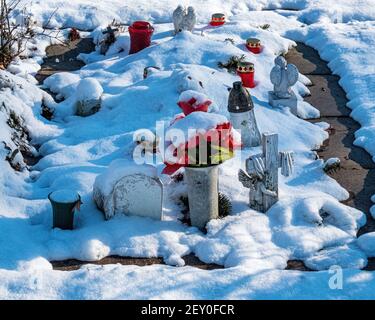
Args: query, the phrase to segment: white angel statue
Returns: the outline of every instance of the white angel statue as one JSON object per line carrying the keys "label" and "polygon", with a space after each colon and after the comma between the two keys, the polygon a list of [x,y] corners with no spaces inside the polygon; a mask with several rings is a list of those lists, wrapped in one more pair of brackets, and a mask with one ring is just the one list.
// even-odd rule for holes
{"label": "white angel statue", "polygon": [[275,60],[275,65],[271,72],[270,77],[271,81],[274,86],[273,94],[277,97],[281,99],[286,99],[291,98],[293,94],[291,88],[295,84],[298,82],[299,72],[296,66],[292,64],[288,64],[285,58],[279,55]]}
{"label": "white angel statue", "polygon": [[196,14],[194,8],[190,6],[186,9],[183,6],[179,5],[174,11],[172,16],[174,25],[174,30],[175,34],[176,34],[182,31],[189,31],[191,32],[193,30],[196,23]]}

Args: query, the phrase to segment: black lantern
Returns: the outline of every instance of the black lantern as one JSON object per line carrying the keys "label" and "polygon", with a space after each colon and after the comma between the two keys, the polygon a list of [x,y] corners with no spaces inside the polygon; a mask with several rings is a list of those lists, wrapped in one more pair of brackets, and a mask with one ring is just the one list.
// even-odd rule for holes
{"label": "black lantern", "polygon": [[248,89],[244,88],[241,81],[238,81],[233,83],[233,87],[230,92],[229,94],[228,105],[228,111],[231,113],[241,113],[250,111],[254,109],[254,105],[250,94],[247,90]]}

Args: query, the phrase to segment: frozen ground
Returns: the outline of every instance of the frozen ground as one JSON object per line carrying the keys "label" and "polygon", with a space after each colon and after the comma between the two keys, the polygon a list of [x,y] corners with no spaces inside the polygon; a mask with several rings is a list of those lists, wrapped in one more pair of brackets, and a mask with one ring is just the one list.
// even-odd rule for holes
{"label": "frozen ground", "polygon": [[[166,0],[152,4],[140,1],[126,7],[119,1],[110,6],[104,1],[97,5],[81,0],[66,8],[62,6],[52,20],[54,26],[62,27],[75,26],[85,29],[94,29],[116,18],[124,23],[140,18],[154,21],[156,29],[152,46],[137,54],[128,56],[129,39],[125,33],[105,58],[96,53],[80,56],[88,65],[76,73],[61,73],[47,79],[45,86],[66,100],[57,104],[31,81],[28,74],[35,72],[46,43],[42,38],[35,44],[41,51],[31,60],[21,62],[10,69],[17,77],[3,71],[1,75],[9,78],[11,85],[2,91],[0,100],[7,106],[18,105],[17,114],[22,114],[42,158],[29,172],[15,173],[5,161],[1,161],[0,232],[0,298],[58,298],[62,299],[161,298],[374,298],[373,274],[359,270],[367,264],[367,257],[375,256],[375,236],[371,233],[356,240],[356,230],[366,222],[363,213],[338,203],[348,197],[348,193],[322,171],[323,162],[315,159],[312,150],[328,137],[323,124],[314,125],[295,117],[289,111],[270,108],[267,102],[267,93],[272,87],[268,77],[275,56],[286,52],[293,43],[284,36],[304,41],[318,49],[323,58],[331,61],[330,67],[342,77],[342,84],[350,99],[354,117],[364,126],[358,133],[356,142],[375,155],[373,148],[375,121],[370,88],[374,88],[371,45],[375,37],[371,29],[375,15],[369,1],[339,1],[336,7],[325,9],[324,1],[264,1],[248,2],[228,1],[223,6],[220,1],[197,2],[198,24],[194,34],[184,33],[172,38],[170,16],[175,5]],[[255,104],[255,110],[261,132],[274,131],[280,134],[280,149],[295,151],[296,165],[294,176],[281,179],[280,202],[264,215],[247,208],[248,191],[237,181],[237,171],[247,157],[260,149],[245,150],[220,167],[220,187],[233,201],[233,216],[209,223],[207,236],[177,221],[179,211],[174,201],[185,189],[170,182],[167,188],[166,221],[153,221],[142,218],[118,217],[106,222],[92,201],[92,187],[97,175],[104,172],[114,160],[123,159],[122,164],[131,163],[133,132],[143,128],[155,129],[156,121],[169,121],[180,111],[176,103],[181,93],[191,89],[201,91],[213,101],[211,111],[226,116],[227,88],[238,78],[216,67],[218,62],[243,53],[255,64],[257,87],[251,91]],[[73,231],[50,230],[51,214],[47,195],[62,186],[73,188],[81,194],[84,204],[76,222],[77,229]],[[130,267],[118,266],[88,266],[72,273],[53,271],[49,261],[73,258],[91,261],[100,259],[111,254],[136,257],[162,257],[171,266]],[[103,108],[93,116],[80,118],[73,115],[79,80],[94,77],[104,89]],[[224,270],[204,271],[183,266],[181,257],[192,252],[205,262],[225,265]],[[45,21],[58,1],[39,1],[30,6],[37,20]],[[343,290],[333,290],[329,287],[332,271],[325,271],[334,265],[344,267]],[[215,10],[229,14],[230,22],[220,28],[205,28],[205,23]],[[259,37],[265,46],[264,52],[256,57],[247,51],[243,43],[247,37]],[[306,273],[284,270],[289,259],[303,260],[307,266],[320,272]],[[56,109],[56,118],[51,123],[39,115],[42,102]],[[155,64],[163,69],[143,80],[143,67]],[[270,11],[254,12],[249,9],[280,8],[284,6],[302,11]],[[293,89],[300,94],[309,91],[300,81]],[[317,112],[310,106],[303,105],[305,118]],[[1,130],[1,139],[11,143],[10,131]],[[270,30],[261,30],[258,26],[270,23]],[[337,10],[345,23],[337,23]],[[231,44],[225,38],[232,38],[235,43]]]}

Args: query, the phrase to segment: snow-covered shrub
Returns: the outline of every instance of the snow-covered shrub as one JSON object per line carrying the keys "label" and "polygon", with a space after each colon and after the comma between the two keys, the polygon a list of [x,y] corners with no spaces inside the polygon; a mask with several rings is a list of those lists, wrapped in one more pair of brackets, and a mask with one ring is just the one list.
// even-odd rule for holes
{"label": "snow-covered shrub", "polygon": [[22,90],[22,84],[16,82],[16,77],[15,77],[4,71],[0,71],[0,140],[7,151],[6,159],[14,169],[20,171],[26,167],[22,154],[32,157],[36,155],[37,152],[30,142],[31,138],[27,120],[30,120],[32,116],[23,101],[15,95],[15,91]]}
{"label": "snow-covered shrub", "polygon": [[0,69],[5,69],[13,60],[21,55],[25,49],[26,42],[37,35],[34,30],[34,22],[30,15],[26,14],[24,10],[21,10],[21,6],[19,1],[11,1],[1,0],[0,3]]}

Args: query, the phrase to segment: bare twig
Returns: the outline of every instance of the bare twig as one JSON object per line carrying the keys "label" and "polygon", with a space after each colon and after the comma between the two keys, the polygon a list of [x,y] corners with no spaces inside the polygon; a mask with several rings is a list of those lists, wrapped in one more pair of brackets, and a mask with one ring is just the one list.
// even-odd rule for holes
{"label": "bare twig", "polygon": [[[42,32],[38,32],[36,28],[36,23],[32,20],[31,15],[27,14],[27,10],[26,6],[22,7],[20,6],[21,0],[0,0],[0,68],[5,68],[16,58],[21,56],[26,51],[28,42],[38,36],[45,36],[65,44],[65,42],[59,38],[60,31],[56,32],[54,31],[46,32],[46,28],[48,28],[52,18],[58,10],[58,7],[54,10],[44,25]],[[14,12],[20,12],[19,16]],[[15,20],[19,17],[18,21]]]}

